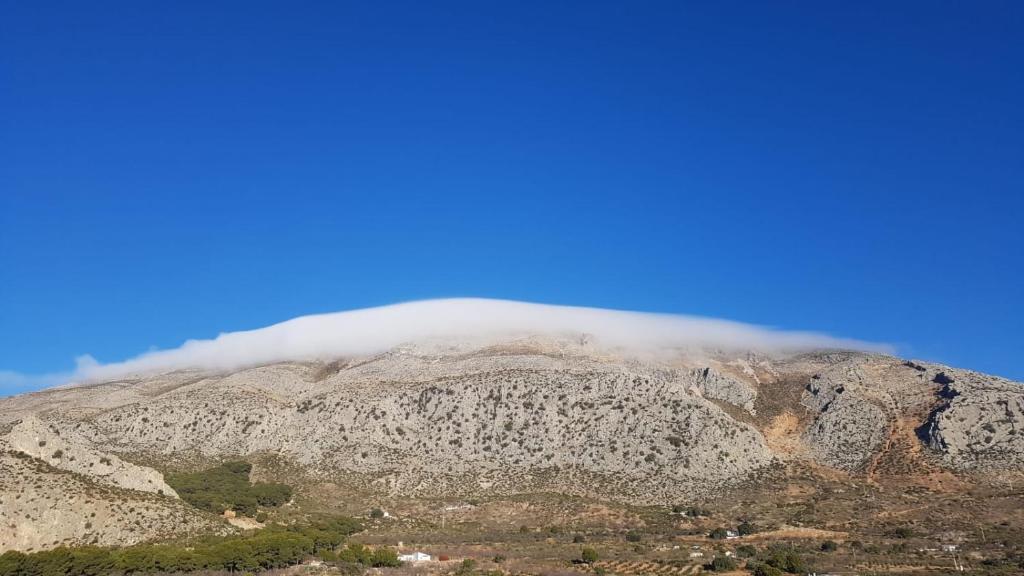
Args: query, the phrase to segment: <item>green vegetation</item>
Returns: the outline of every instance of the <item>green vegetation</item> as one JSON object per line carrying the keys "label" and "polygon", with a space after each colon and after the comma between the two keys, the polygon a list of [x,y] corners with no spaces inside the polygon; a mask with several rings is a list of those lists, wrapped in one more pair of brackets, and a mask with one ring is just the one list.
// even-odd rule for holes
{"label": "green vegetation", "polygon": [[709,564],[705,565],[705,569],[710,571],[725,572],[737,570],[737,563],[732,558],[725,556],[716,556]]}
{"label": "green vegetation", "polygon": [[806,572],[806,565],[804,561],[793,549],[785,547],[773,547],[767,551],[762,560],[764,564],[780,571],[793,574],[797,574]]}
{"label": "green vegetation", "polygon": [[708,535],[709,538],[717,540],[721,540],[726,539],[728,534],[725,528],[718,527],[712,530]]}
{"label": "green vegetation", "polygon": [[737,528],[737,533],[741,536],[751,535],[760,531],[758,527],[752,523],[748,521],[743,521]]}
{"label": "green vegetation", "polygon": [[750,545],[740,545],[736,550],[737,555],[742,558],[751,558],[757,556],[757,550],[754,546]]}
{"label": "green vegetation", "polygon": [[785,574],[782,570],[766,564],[756,564],[751,567],[752,576],[782,576]]}
{"label": "green vegetation", "polygon": [[585,564],[592,564],[598,561],[599,557],[598,553],[594,548],[588,547],[584,547],[581,551],[581,562]]}
{"label": "green vegetation", "polygon": [[250,483],[249,478],[252,467],[248,462],[235,461],[225,463],[221,465],[201,472],[166,475],[165,480],[178,494],[183,500],[198,508],[219,514],[228,509],[248,516],[256,515],[258,507],[276,507],[285,503],[291,498],[292,490],[288,485],[273,483]]}
{"label": "green vegetation", "polygon": [[681,505],[677,505],[672,508],[673,513],[685,515],[691,517],[710,517],[711,513],[709,510],[698,507],[685,507]]}
{"label": "green vegetation", "polygon": [[838,544],[834,541],[830,540],[826,540],[820,545],[820,550],[824,552],[835,552],[838,548]]}
{"label": "green vegetation", "polygon": [[[188,572],[202,570],[256,571],[280,568],[301,563],[305,558],[331,551],[340,545],[345,538],[361,529],[358,523],[348,518],[334,518],[302,526],[275,526],[253,533],[223,537],[209,537],[185,544],[149,544],[120,548],[81,547],[57,549],[29,554],[10,552],[0,555],[0,576],[97,576],[109,574],[134,574]],[[397,566],[397,556],[393,550],[375,550],[364,565]]]}
{"label": "green vegetation", "polygon": [[402,565],[398,559],[396,551],[388,548],[379,548],[372,550],[360,544],[349,544],[342,551],[337,554],[337,560],[344,563],[355,564],[359,564],[363,566],[380,567],[396,567]]}
{"label": "green vegetation", "polygon": [[914,535],[913,531],[907,527],[898,527],[892,531],[892,536],[895,538],[905,539],[913,537]]}

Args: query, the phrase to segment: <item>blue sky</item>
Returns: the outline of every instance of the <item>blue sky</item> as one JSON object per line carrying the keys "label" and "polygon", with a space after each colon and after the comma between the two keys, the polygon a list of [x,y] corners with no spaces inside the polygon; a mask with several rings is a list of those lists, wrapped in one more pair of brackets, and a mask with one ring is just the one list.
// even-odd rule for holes
{"label": "blue sky", "polygon": [[4,1],[0,13],[0,361],[0,394],[38,386],[15,375],[68,371],[85,352],[106,363],[225,331],[258,327],[299,315],[441,296],[478,296],[712,316],[896,344],[900,353],[1024,379],[1024,226],[1024,43],[1024,6],[1018,2],[770,2],[552,2],[176,3]]}

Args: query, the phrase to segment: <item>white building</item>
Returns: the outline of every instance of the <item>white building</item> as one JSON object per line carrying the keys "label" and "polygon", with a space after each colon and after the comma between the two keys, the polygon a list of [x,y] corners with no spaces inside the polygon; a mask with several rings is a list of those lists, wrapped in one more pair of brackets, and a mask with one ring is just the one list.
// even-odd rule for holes
{"label": "white building", "polygon": [[404,562],[419,562],[428,561],[432,560],[432,556],[428,554],[418,551],[412,553],[406,554],[402,554],[398,556],[398,560]]}
{"label": "white building", "polygon": [[697,551],[693,552],[692,551],[689,555],[690,558],[701,558],[704,556],[703,552]]}

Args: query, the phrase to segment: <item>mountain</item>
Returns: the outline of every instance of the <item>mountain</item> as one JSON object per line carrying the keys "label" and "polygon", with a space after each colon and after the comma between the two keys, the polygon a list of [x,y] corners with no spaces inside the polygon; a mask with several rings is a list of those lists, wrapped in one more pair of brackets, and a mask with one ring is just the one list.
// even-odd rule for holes
{"label": "mountain", "polygon": [[162,475],[231,459],[250,459],[268,478],[285,476],[302,486],[341,485],[364,494],[411,498],[487,498],[550,492],[639,505],[696,502],[776,476],[794,463],[870,479],[903,475],[943,477],[1024,470],[1024,388],[1020,383],[946,366],[859,351],[743,352],[689,348],[649,354],[603,346],[586,336],[518,336],[484,342],[446,338],[409,343],[380,353],[321,360],[279,362],[237,369],[179,369],[53,389],[0,400],[0,547],[37,550],[63,543],[123,544],[218,528],[215,520],[182,503]]}

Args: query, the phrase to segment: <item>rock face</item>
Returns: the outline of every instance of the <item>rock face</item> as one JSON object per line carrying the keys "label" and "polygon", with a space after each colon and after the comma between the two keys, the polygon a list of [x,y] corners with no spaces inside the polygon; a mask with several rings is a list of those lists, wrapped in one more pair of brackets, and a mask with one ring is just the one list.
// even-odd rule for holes
{"label": "rock face", "polygon": [[991,470],[1022,469],[1024,464],[1024,396],[1021,383],[988,377],[971,372],[944,367],[932,379],[941,386],[940,395],[942,399],[919,430],[923,440],[934,450],[942,454],[946,465],[958,470],[984,469]]}
{"label": "rock face", "polygon": [[192,531],[217,531],[222,527],[178,500],[146,492],[122,489],[107,483],[97,482],[88,476],[60,470],[20,452],[0,451],[0,553],[9,550],[33,551],[59,546],[92,544],[104,546],[127,544],[167,537]]}
{"label": "rock face", "polygon": [[[532,337],[484,347],[444,342],[403,346],[378,356],[260,366],[225,374],[187,371],[43,392],[0,401],[0,440],[6,447],[5,465],[19,468],[22,481],[7,481],[0,492],[5,507],[32,477],[31,466],[81,483],[131,493],[163,510],[180,510],[158,471],[140,464],[157,462],[165,469],[230,458],[269,455],[286,460],[311,478],[364,477],[368,488],[407,496],[504,495],[535,491],[552,491],[647,504],[692,501],[751,480],[774,465],[795,457],[852,473],[910,473],[920,461],[960,472],[1024,468],[1024,439],[1016,430],[1024,412],[1024,387],[1017,383],[933,364],[906,362],[889,356],[849,352],[823,352],[770,357],[687,350],[671,357],[643,358],[593,347],[585,338],[558,341]],[[52,520],[37,510],[18,529],[43,532]],[[23,538],[14,547],[53,545]],[[914,452],[912,460],[891,457],[898,450]],[[784,433],[775,424],[780,414],[787,418]],[[91,521],[98,528],[124,519]]]}
{"label": "rock face", "polygon": [[74,426],[61,431],[56,424],[43,422],[31,414],[13,427],[5,439],[11,450],[42,460],[55,468],[86,475],[98,482],[130,490],[155,493],[177,498],[177,494],[164,481],[162,474],[152,469],[125,462],[115,455],[101,452],[79,438]]}

